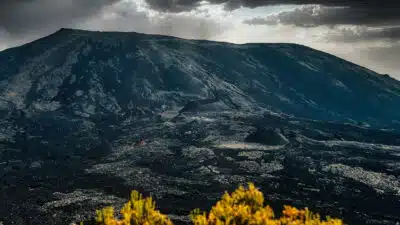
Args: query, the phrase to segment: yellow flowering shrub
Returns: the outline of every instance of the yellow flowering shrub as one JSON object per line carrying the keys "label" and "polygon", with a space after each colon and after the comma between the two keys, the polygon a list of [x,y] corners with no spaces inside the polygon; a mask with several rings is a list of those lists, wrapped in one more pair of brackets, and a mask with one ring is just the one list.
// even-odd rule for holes
{"label": "yellow flowering shrub", "polygon": [[97,224],[102,225],[172,225],[171,220],[167,216],[162,214],[157,210],[155,208],[155,203],[151,197],[143,198],[141,194],[136,191],[132,191],[129,201],[125,204],[121,210],[121,213],[123,218],[120,220],[114,217],[114,207],[107,207],[96,211],[96,220]]}
{"label": "yellow flowering shrub", "polygon": [[[289,206],[284,206],[281,217],[275,218],[272,208],[268,205],[264,206],[264,198],[262,193],[250,182],[247,188],[241,186],[231,194],[226,192],[223,196],[210,211],[208,214],[197,209],[193,210],[189,217],[194,225],[344,225],[342,220],[328,217],[324,220],[321,220],[320,216],[309,211],[308,208],[303,209],[299,209]],[[155,208],[155,204],[151,197],[145,198],[137,191],[132,191],[130,201],[125,204],[121,211],[122,217],[120,220],[114,217],[114,209],[110,206],[97,211],[96,221],[98,225],[172,225],[171,221],[167,216],[162,214]]]}
{"label": "yellow flowering shrub", "polygon": [[264,198],[262,193],[251,182],[246,190],[242,185],[234,192],[231,194],[225,193],[223,197],[211,210],[208,214],[202,213],[197,209],[192,212],[190,216],[194,225],[249,225],[344,225],[343,221],[339,219],[333,219],[329,217],[325,220],[321,220],[319,215],[311,212],[306,208],[301,210],[290,206],[284,206],[283,215],[279,218],[275,218],[273,210],[270,206],[264,206]]}

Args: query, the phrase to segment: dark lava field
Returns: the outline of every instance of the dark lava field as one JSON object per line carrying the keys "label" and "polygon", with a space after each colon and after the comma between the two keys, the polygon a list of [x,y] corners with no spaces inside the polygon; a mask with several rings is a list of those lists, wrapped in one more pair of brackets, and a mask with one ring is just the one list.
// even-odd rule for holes
{"label": "dark lava field", "polygon": [[[208,209],[221,197],[225,190],[232,191],[242,184],[253,181],[263,193],[268,204],[278,211],[286,204],[302,207],[309,207],[312,211],[341,218],[349,225],[378,224],[392,225],[400,221],[400,82],[388,76],[379,74],[336,57],[304,46],[292,44],[246,44],[242,45],[133,33],[102,32],[62,29],[52,35],[22,46],[0,52],[0,173],[2,182],[0,186],[0,221],[4,224],[67,224],[92,218],[96,209],[110,205],[119,208],[128,198],[130,191],[135,189],[154,197],[160,210],[168,215],[178,224],[188,224],[187,214],[194,208]],[[136,145],[139,139],[145,140],[145,145]]]}

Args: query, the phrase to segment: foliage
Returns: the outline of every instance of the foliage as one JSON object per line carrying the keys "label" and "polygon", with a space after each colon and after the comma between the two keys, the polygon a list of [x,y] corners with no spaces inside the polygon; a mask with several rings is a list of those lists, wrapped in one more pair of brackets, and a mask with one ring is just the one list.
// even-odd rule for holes
{"label": "foliage", "polygon": [[241,224],[252,225],[344,225],[341,219],[333,219],[328,217],[325,221],[321,220],[319,215],[311,212],[307,208],[300,210],[294,207],[289,206],[285,206],[283,212],[282,211],[283,216],[275,219],[273,209],[269,206],[264,206],[264,198],[262,192],[256,189],[256,187],[251,182],[246,190],[242,185],[234,192],[231,194],[225,193],[222,199],[213,207],[208,215],[205,213],[201,213],[198,209],[193,211],[190,216],[194,225],[224,225],[228,224],[237,225]]}
{"label": "foliage", "polygon": [[165,215],[161,214],[158,210],[155,209],[155,203],[151,197],[143,198],[141,194],[136,191],[132,191],[130,199],[124,206],[121,211],[123,218],[120,220],[114,217],[114,207],[107,207],[96,211],[96,220],[97,224],[102,225],[173,225],[169,218]]}
{"label": "foliage", "polygon": [[[321,220],[320,216],[309,211],[308,208],[300,209],[290,206],[284,206],[281,218],[275,218],[273,210],[270,206],[264,206],[264,198],[262,193],[250,182],[247,189],[241,186],[231,194],[226,192],[220,201],[214,206],[208,214],[197,209],[192,211],[190,218],[194,225],[344,225],[343,221],[339,219],[335,219],[328,217],[324,220]],[[121,211],[123,217],[121,221],[114,217],[114,210],[111,206],[97,211],[96,223],[100,225],[172,225],[171,221],[167,216],[162,214],[157,210],[155,210],[155,204],[150,197],[143,199],[141,194],[136,191],[133,191],[129,202],[125,204]]]}

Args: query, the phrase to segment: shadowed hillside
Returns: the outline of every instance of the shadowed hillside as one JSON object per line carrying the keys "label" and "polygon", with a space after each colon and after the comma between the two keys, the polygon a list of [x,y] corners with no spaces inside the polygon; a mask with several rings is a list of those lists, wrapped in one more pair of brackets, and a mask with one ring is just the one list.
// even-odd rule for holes
{"label": "shadowed hillside", "polygon": [[363,122],[378,126],[397,126],[400,119],[399,109],[400,101],[400,83],[396,81],[328,54],[303,46],[292,44],[253,44],[237,45],[205,41],[194,41],[162,36],[147,35],[135,33],[107,33],[62,29],[54,34],[30,44],[0,52],[0,99],[29,114],[50,112],[96,120],[111,119],[133,115],[153,115],[163,110],[173,109],[197,102],[196,107],[203,110],[209,108],[200,106],[212,100],[211,110],[239,110],[243,111],[270,110],[307,118],[347,122]]}

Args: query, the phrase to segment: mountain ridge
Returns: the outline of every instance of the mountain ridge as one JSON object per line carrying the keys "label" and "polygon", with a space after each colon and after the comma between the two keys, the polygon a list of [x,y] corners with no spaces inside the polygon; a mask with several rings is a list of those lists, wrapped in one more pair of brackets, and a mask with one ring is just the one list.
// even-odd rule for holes
{"label": "mountain ridge", "polygon": [[[99,89],[107,89],[103,95],[125,103],[114,106],[126,111],[127,104],[122,96],[127,94],[146,105],[146,97],[140,96],[146,92],[149,98],[157,98],[156,93],[166,96],[183,94],[187,97],[173,97],[169,102],[177,107],[185,107],[182,101],[192,101],[194,96],[199,100],[203,98],[215,98],[216,92],[224,102],[234,108],[243,107],[249,110],[272,109],[279,112],[303,117],[332,120],[368,122],[376,125],[373,118],[377,116],[385,120],[392,118],[396,121],[400,121],[400,116],[395,116],[385,107],[377,107],[376,103],[395,106],[394,102],[400,103],[400,82],[391,80],[372,71],[327,53],[297,44],[235,44],[220,42],[184,39],[161,35],[151,35],[127,32],[99,32],[70,29],[62,29],[30,44],[0,52],[0,75],[6,73],[9,80],[15,74],[19,74],[26,83],[25,89],[29,89],[32,96],[23,96],[15,95],[15,91],[4,92],[0,95],[2,99],[14,101],[21,107],[26,103],[25,108],[30,107],[32,103],[44,100],[51,103],[56,99],[64,101],[66,96],[55,95],[55,88],[51,98],[33,100],[46,90],[37,91],[30,88],[33,83],[47,82],[51,86],[67,85],[64,79],[79,75],[86,83],[83,90],[76,89],[78,96],[81,90],[86,97],[89,82],[96,82]],[[117,97],[110,93],[118,85],[126,87],[127,83],[122,84],[118,77],[122,77],[142,91],[141,94],[126,88]],[[43,79],[49,76],[64,82],[50,84]],[[374,109],[371,116],[358,108]],[[353,107],[353,102],[364,102],[358,107]],[[161,102],[158,106],[147,108],[151,111],[156,108],[160,110]],[[101,71],[105,70],[113,74],[114,78]],[[3,88],[7,82],[2,75]],[[386,126],[394,121],[388,121],[381,125]],[[316,88],[320,88],[319,92],[312,92]],[[14,89],[22,90],[15,85]]]}
{"label": "mountain ridge", "polygon": [[[72,28],[61,28],[50,34],[36,40],[17,46],[5,49],[0,52],[9,50],[10,49],[18,48],[41,40],[49,38],[54,35],[68,32],[71,33],[81,33],[92,34],[94,33],[107,35],[114,34],[122,34],[131,35],[133,34],[146,36],[147,35],[158,37],[170,38],[173,39],[190,41],[209,42],[225,44],[238,45],[245,45],[243,46],[250,45],[274,45],[274,44],[278,45],[282,44],[289,45],[293,45],[308,48],[337,58],[346,62],[370,71],[376,73],[378,73],[364,66],[362,66],[335,55],[321,50],[315,49],[306,45],[300,44],[299,43],[271,42],[266,43],[262,42],[237,43],[233,43],[225,41],[204,40],[202,39],[190,39],[173,36],[169,35],[157,34],[149,34],[132,31],[110,31],[92,30],[88,30]],[[388,76],[393,79],[399,81],[388,74],[381,74],[384,76]]]}

